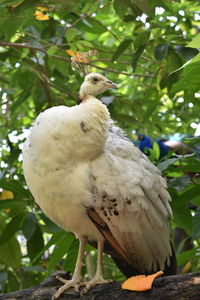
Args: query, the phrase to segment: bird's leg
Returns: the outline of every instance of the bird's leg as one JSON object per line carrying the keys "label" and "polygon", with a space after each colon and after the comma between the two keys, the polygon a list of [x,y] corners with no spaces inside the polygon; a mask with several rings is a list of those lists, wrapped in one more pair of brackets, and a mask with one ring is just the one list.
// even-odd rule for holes
{"label": "bird's leg", "polygon": [[81,274],[81,270],[84,254],[85,247],[87,243],[87,238],[83,236],[82,235],[79,239],[80,241],[78,255],[74,272],[71,280],[66,280],[60,277],[61,276],[56,276],[56,278],[64,284],[61,288],[59,288],[57,292],[52,296],[52,300],[58,299],[61,294],[68,289],[72,287],[75,287],[75,290],[77,290],[82,279]]}
{"label": "bird's leg", "polygon": [[82,282],[81,285],[86,285],[84,289],[81,291],[81,295],[85,294],[90,288],[97,284],[110,283],[113,281],[111,279],[105,280],[102,275],[102,259],[104,243],[101,239],[101,241],[98,241],[98,250],[97,267],[95,276],[91,280],[86,282]]}

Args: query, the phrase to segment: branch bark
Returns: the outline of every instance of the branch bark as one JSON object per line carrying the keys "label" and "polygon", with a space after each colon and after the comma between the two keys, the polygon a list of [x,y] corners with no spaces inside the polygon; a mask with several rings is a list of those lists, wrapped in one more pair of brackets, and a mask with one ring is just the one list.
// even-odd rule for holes
{"label": "branch bark", "polygon": [[[91,289],[88,293],[81,298],[79,294],[72,289],[68,291],[61,295],[60,299],[69,300],[75,299],[94,300],[117,300],[115,299],[124,300],[175,300],[200,300],[200,272],[196,273],[192,273],[180,275],[176,275],[165,277],[157,278],[154,282],[152,290],[144,292],[135,292],[123,290],[122,291],[120,282],[116,282],[109,284],[97,285]],[[14,292],[0,296],[0,300],[47,300],[51,299],[52,296],[61,285],[59,281],[54,278],[58,274],[64,278],[69,279],[68,273],[60,272],[56,272],[51,275],[48,279],[39,285],[31,288]]]}

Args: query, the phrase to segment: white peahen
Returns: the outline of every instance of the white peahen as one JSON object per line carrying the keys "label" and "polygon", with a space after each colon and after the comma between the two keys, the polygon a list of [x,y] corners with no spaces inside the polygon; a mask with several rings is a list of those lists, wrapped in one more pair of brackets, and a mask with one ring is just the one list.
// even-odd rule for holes
{"label": "white peahen", "polygon": [[[176,261],[170,241],[170,234],[168,221],[171,211],[169,204],[170,196],[166,189],[166,183],[159,171],[133,143],[125,137],[120,129],[114,127],[106,106],[96,98],[97,95],[117,85],[98,73],[90,73],[85,78],[79,93],[81,104],[72,107],[60,106],[53,107],[41,113],[35,121],[24,147],[23,154],[24,173],[29,188],[39,206],[46,215],[62,228],[73,233],[80,241],[79,251],[75,269],[72,279],[68,281],[61,280],[65,283],[54,295],[52,299],[57,299],[62,292],[73,286],[77,289],[81,285],[86,285],[81,293],[85,293],[95,284],[111,282],[112,281],[103,279],[101,266],[103,249],[111,255],[123,273],[128,276],[136,274],[149,274],[162,269],[166,275],[176,273]],[[85,247],[88,241],[97,245],[98,254],[96,275],[90,281],[84,282],[81,276],[81,269]]]}

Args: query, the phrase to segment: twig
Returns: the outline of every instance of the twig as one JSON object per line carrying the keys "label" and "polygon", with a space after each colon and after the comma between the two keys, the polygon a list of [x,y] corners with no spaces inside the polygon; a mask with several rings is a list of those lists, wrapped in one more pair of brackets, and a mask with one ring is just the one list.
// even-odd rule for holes
{"label": "twig", "polygon": [[46,50],[41,47],[32,46],[32,45],[25,43],[15,43],[5,42],[0,40],[0,46],[7,47],[5,46],[12,47],[21,48],[25,48],[35,50],[42,51],[42,52],[46,53]]}
{"label": "twig", "polygon": [[[111,33],[116,40],[120,41],[120,39],[116,36],[118,35],[116,35],[109,29],[103,24],[98,20],[94,18],[92,20],[103,27],[109,32]],[[91,18],[90,16],[89,18]]]}
{"label": "twig", "polygon": [[98,69],[99,69],[113,73],[120,74],[128,76],[143,77],[154,77],[154,75],[148,74],[141,74],[133,73],[123,72],[115,70],[109,68],[105,68],[94,65],[90,63],[86,64],[89,65]]}

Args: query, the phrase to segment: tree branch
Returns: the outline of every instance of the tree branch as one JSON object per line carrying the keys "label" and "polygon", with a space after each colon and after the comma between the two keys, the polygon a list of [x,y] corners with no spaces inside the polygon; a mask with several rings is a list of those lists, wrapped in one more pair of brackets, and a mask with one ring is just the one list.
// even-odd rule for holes
{"label": "tree branch", "polygon": [[[92,300],[117,300],[115,299],[124,300],[164,300],[196,300],[200,299],[200,272],[197,273],[194,273],[164,277],[157,278],[154,282],[153,287],[151,290],[143,292],[137,292],[122,290],[120,282],[116,282],[109,284],[97,285],[90,290],[87,294],[82,297],[72,289],[69,290],[63,294],[61,296],[59,299],[68,300],[77,299]],[[69,279],[69,277],[66,273],[62,272],[56,272],[49,277],[46,281],[34,287],[27,289],[14,292],[0,296],[0,300],[49,300],[56,291],[61,285],[59,281],[54,278],[58,274],[64,278]]]}
{"label": "tree branch", "polygon": [[46,53],[46,50],[41,47],[32,46],[32,45],[25,43],[17,43],[5,42],[0,40],[0,46],[7,47],[7,46],[10,47],[23,48],[27,48],[29,49],[41,51]]}
{"label": "tree branch", "polygon": [[[131,73],[119,71],[113,69],[100,67],[91,63],[87,63],[86,65],[88,65],[101,70],[113,73],[120,74],[127,76],[142,77],[153,77],[156,75],[150,74],[143,74]],[[0,46],[5,46],[21,48],[28,48],[28,49],[41,51],[47,54],[47,52],[44,48],[40,47],[31,46],[31,45],[24,43],[12,43],[0,41]],[[52,55],[52,57],[56,58],[61,60],[70,62],[72,60],[69,58],[57,55]],[[83,63],[81,64],[85,64],[86,63]]]}

